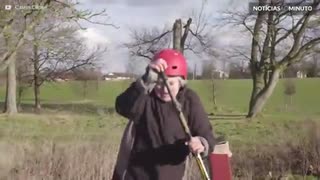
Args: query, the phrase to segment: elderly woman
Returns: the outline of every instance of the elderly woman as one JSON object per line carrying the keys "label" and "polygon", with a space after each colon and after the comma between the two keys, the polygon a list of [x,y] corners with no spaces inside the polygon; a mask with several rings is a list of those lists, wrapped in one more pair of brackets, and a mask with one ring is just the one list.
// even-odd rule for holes
{"label": "elderly woman", "polygon": [[[130,120],[126,128],[123,136],[117,161],[112,180],[181,180],[184,175],[186,157],[191,153],[200,153],[201,157],[206,157],[213,150],[214,142],[214,138],[211,124],[197,94],[186,86],[187,72],[187,64],[183,55],[178,51],[171,49],[164,49],[156,54],[148,66],[144,75],[136,81],[132,85],[116,98],[116,112]],[[159,72],[164,72],[168,77],[168,83],[169,89],[182,106],[182,110],[186,118],[193,137],[188,139],[181,124],[177,113],[172,103],[168,90],[165,86],[163,80],[158,75]]]}

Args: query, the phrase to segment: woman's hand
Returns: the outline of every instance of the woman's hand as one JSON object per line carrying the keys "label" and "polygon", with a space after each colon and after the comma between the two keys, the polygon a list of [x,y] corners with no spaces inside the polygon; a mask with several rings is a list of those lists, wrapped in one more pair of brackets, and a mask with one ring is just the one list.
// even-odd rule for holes
{"label": "woman's hand", "polygon": [[168,66],[165,60],[163,59],[158,59],[154,61],[150,61],[152,62],[148,65],[149,67],[150,68],[157,72],[157,73],[165,71],[165,70]]}
{"label": "woman's hand", "polygon": [[189,142],[186,142],[186,146],[187,144],[190,150],[193,154],[198,154],[204,152],[205,148],[203,144],[202,145],[201,141],[199,137],[192,137]]}

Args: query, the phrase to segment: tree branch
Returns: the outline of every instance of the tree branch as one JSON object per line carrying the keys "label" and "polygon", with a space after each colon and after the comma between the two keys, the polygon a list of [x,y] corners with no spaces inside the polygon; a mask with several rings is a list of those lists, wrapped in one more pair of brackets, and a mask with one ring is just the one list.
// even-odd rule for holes
{"label": "tree branch", "polygon": [[267,32],[264,40],[262,53],[260,62],[260,66],[264,66],[268,58],[270,61],[270,50],[272,49],[268,48],[271,46],[271,39],[273,35],[274,26],[273,21],[273,12],[268,12]]}
{"label": "tree branch", "polygon": [[303,45],[299,50],[299,51],[294,54],[289,54],[280,61],[279,65],[282,66],[288,66],[293,63],[299,61],[300,59],[311,51],[313,50],[313,48],[319,44],[320,44],[320,37],[316,38]]}
{"label": "tree branch", "polygon": [[173,31],[170,30],[168,31],[167,31],[156,37],[150,40],[147,40],[139,39],[143,42],[141,43],[137,43],[132,45],[132,47],[146,44],[150,43],[154,43],[158,41],[167,34]]}
{"label": "tree branch", "polygon": [[[251,64],[256,65],[258,64],[256,64],[258,61],[258,51],[261,52],[260,45],[260,35],[263,23],[265,17],[263,12],[258,12],[257,18],[255,24],[253,32],[252,41],[251,52],[251,56],[250,60]],[[259,3],[260,5],[262,1],[259,1]],[[253,67],[255,67],[254,65]]]}
{"label": "tree branch", "polygon": [[205,44],[204,40],[203,40],[202,36],[196,33],[194,33],[191,29],[189,30],[192,35],[197,38],[200,44],[204,46]]}
{"label": "tree branch", "polygon": [[[283,36],[279,38],[276,42],[276,44],[277,44],[288,37],[291,33],[293,34],[295,38],[293,39],[300,41],[301,41],[301,37],[305,30],[308,26],[308,21],[310,20],[311,16],[315,14],[318,11],[316,10],[312,10],[314,11],[309,11],[304,14],[294,26],[292,26],[292,29],[291,29]],[[317,1],[314,1],[313,6],[312,4],[313,9],[316,9],[319,5],[320,4],[319,0],[315,0]],[[292,15],[291,14],[292,20],[292,24],[294,24],[294,19]],[[295,48],[292,49],[296,49],[296,46],[300,43],[298,42],[299,43],[295,43]],[[294,32],[299,28],[300,25],[300,27],[297,33]]]}
{"label": "tree branch", "polygon": [[183,48],[185,46],[185,42],[187,38],[190,28],[191,22],[192,24],[192,20],[193,19],[189,18],[186,25],[185,24],[184,29],[185,29],[183,35],[181,39],[181,47]]}

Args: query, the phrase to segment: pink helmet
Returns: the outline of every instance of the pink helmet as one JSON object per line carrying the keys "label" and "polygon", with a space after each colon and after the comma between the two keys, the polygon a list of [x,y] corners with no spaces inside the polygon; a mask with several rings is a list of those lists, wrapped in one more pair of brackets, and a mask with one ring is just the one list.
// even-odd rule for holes
{"label": "pink helmet", "polygon": [[186,60],[182,53],[176,50],[172,49],[164,49],[155,54],[154,58],[153,56],[153,60],[161,59],[160,58],[165,60],[168,66],[169,67],[165,70],[165,74],[168,76],[181,76],[185,79],[187,79],[187,65]]}

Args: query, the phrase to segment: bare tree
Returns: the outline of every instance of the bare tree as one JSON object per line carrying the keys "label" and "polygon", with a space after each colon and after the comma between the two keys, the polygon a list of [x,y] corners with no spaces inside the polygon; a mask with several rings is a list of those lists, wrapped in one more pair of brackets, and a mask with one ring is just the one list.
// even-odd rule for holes
{"label": "bare tree", "polygon": [[[240,12],[228,12],[225,19],[230,23],[234,25],[240,25],[245,28],[252,38],[251,45],[251,49],[249,54],[250,67],[253,83],[253,87],[251,95],[247,117],[254,117],[260,112],[271,95],[278,81],[280,74],[287,68],[293,64],[300,61],[314,49],[320,42],[320,36],[315,29],[319,29],[319,23],[316,19],[318,18],[317,12],[319,11],[319,0],[315,0],[312,5],[313,11],[304,12],[302,15],[295,15],[288,10],[284,10],[279,12],[258,12],[257,15]],[[271,5],[283,5],[284,1],[280,0],[281,1],[271,1]],[[259,5],[265,5],[267,1],[263,0],[259,0]]]}
{"label": "bare tree", "polygon": [[[0,71],[7,69],[6,94],[5,102],[4,111],[9,114],[13,114],[17,112],[16,99],[16,58],[18,49],[23,45],[25,36],[27,35],[28,28],[35,26],[37,20],[41,14],[41,10],[36,12],[34,10],[20,11],[15,11],[5,12],[3,9],[0,14],[3,19],[0,23],[0,39],[4,40],[5,51],[1,54],[0,61]],[[33,15],[36,17],[33,21],[28,21],[29,17]],[[46,6],[50,3],[43,1],[41,5]],[[1,5],[4,6],[2,1]]]}
{"label": "bare tree", "polygon": [[234,62],[236,63],[230,63],[229,66],[229,78],[234,79],[251,79],[250,67]]}
{"label": "bare tree", "polygon": [[314,52],[316,53],[312,53],[310,58],[309,61],[305,62],[305,72],[307,73],[307,77],[316,77],[320,75],[319,72],[320,72],[319,67],[319,57],[320,57],[318,53]]}
{"label": "bare tree", "polygon": [[106,50],[106,49],[102,47],[98,47],[93,50],[89,50],[82,42],[84,41],[80,38],[77,38],[75,29],[68,27],[62,27],[55,29],[46,34],[46,36],[41,37],[34,35],[33,44],[33,57],[29,59],[33,62],[33,80],[35,103],[35,109],[38,113],[41,108],[39,96],[40,94],[40,88],[44,82],[48,81],[53,80],[59,75],[73,70],[79,68],[86,66],[92,67],[96,66],[98,61]]}
{"label": "bare tree", "polygon": [[287,79],[284,83],[284,92],[283,92],[285,96],[285,109],[288,110],[288,105],[292,106],[292,100],[293,96],[296,92],[296,87],[294,81],[291,79]]}
{"label": "bare tree", "polygon": [[202,64],[202,70],[201,79],[211,79],[213,70],[215,69],[213,62],[214,61],[206,60],[208,61],[203,61]]}
{"label": "bare tree", "polygon": [[[41,17],[42,13],[42,9],[38,10],[30,9],[32,10],[20,11],[10,11],[10,13],[6,12],[1,12],[1,16],[6,18],[2,21],[1,20],[0,27],[0,38],[4,39],[6,47],[6,51],[1,54],[0,63],[0,71],[7,69],[7,81],[6,96],[5,103],[4,112],[11,114],[17,113],[16,98],[16,56],[19,49],[24,43],[26,37],[31,28],[33,28]],[[45,1],[34,2],[41,6],[46,7],[50,6],[50,1],[49,0]],[[31,6],[31,2],[24,2]]]}
{"label": "bare tree", "polygon": [[218,106],[217,104],[217,100],[218,84],[217,79],[221,78],[220,77],[216,75],[215,70],[216,72],[216,65],[215,65],[213,60],[207,60],[209,61],[204,61],[202,65],[202,74],[201,78],[206,80],[210,80],[210,83],[206,83],[207,87],[211,93],[210,92],[210,97],[209,97],[212,103],[212,109],[215,110],[216,110]]}
{"label": "bare tree", "polygon": [[199,54],[206,52],[210,52],[212,45],[212,38],[210,38],[210,28],[208,22],[208,18],[204,13],[205,0],[203,3],[200,12],[191,14],[184,24],[182,19],[176,19],[171,28],[169,27],[165,27],[161,30],[155,27],[150,29],[151,28],[145,28],[141,30],[135,29],[131,30],[132,34],[132,41],[125,44],[125,47],[128,48],[132,56],[135,56],[145,58],[151,60],[154,54],[159,50],[167,47],[171,47],[178,50],[183,53],[186,51],[190,51],[194,53]]}
{"label": "bare tree", "polygon": [[14,53],[14,54],[10,56],[9,62],[7,70],[6,87],[6,96],[4,110],[5,113],[12,114],[17,113],[16,98],[16,53]]}
{"label": "bare tree", "polygon": [[26,42],[19,50],[17,53],[17,69],[16,67],[17,72],[16,76],[17,82],[17,91],[18,95],[17,100],[17,107],[19,111],[22,110],[22,98],[26,90],[32,87],[33,77],[33,75],[32,62],[28,60],[30,59],[28,58],[32,56],[32,50],[28,44]]}
{"label": "bare tree", "polygon": [[169,37],[171,31],[167,30],[167,28],[162,29],[164,30],[159,30],[159,29],[155,27],[151,29],[144,28],[140,30],[132,29],[131,30],[131,37],[133,41],[125,44],[125,47],[128,48],[132,57],[140,57],[145,58],[149,60],[151,60],[153,55],[159,50],[164,47],[170,47],[171,39],[170,35]]}
{"label": "bare tree", "polygon": [[[71,1],[47,0],[41,0],[33,1],[24,1],[25,5],[39,5],[40,9],[34,9],[23,11],[10,11],[10,13],[4,12],[0,12],[5,18],[0,23],[0,38],[3,37],[7,48],[1,55],[0,60],[0,71],[8,68],[7,91],[5,112],[12,113],[16,113],[17,111],[15,99],[16,99],[16,83],[15,58],[18,50],[25,42],[25,41],[30,34],[35,34],[35,28],[44,23],[50,24],[50,20],[53,20],[66,23],[74,23],[82,28],[79,23],[80,20],[84,20],[93,23],[105,25],[116,26],[107,23],[94,21],[93,18],[99,16],[103,16],[108,17],[104,10],[100,12],[94,12],[87,10],[79,10],[74,7],[78,4]],[[35,90],[36,98],[39,93],[38,84],[39,76],[38,78],[39,71],[37,71],[39,65],[38,56],[39,43],[35,40],[33,44],[34,67]],[[56,24],[53,22],[53,26],[49,26],[48,31],[50,31],[55,28]],[[93,59],[88,57],[84,59]],[[45,30],[43,34],[47,33]],[[38,104],[36,107],[40,107]],[[79,61],[85,60],[83,59]]]}
{"label": "bare tree", "polygon": [[128,63],[126,67],[126,72],[129,74],[133,74],[137,77],[141,74],[145,73],[144,72],[144,69],[141,69],[141,67],[146,67],[146,65],[149,60],[150,59],[144,58],[140,58],[136,56],[132,56],[130,54],[128,58],[131,59]]}
{"label": "bare tree", "polygon": [[95,68],[78,68],[73,71],[76,80],[81,82],[82,86],[81,88],[77,88],[74,90],[78,93],[80,89],[82,90],[82,94],[83,98],[87,98],[88,93],[91,92],[97,92],[99,88],[99,83],[102,78],[102,73],[98,70]]}

